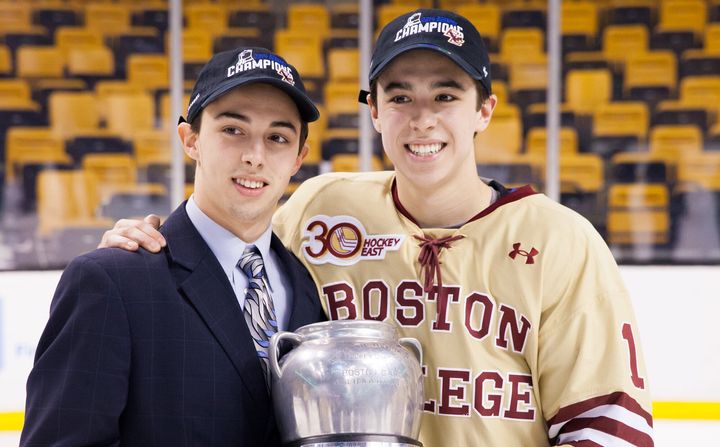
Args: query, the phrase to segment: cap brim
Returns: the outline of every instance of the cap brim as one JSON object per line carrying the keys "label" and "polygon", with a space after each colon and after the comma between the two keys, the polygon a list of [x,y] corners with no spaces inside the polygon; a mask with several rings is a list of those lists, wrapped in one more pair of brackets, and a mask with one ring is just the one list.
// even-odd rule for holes
{"label": "cap brim", "polygon": [[316,121],[319,117],[319,112],[317,108],[309,97],[293,86],[281,80],[264,76],[258,76],[251,78],[234,79],[226,84],[222,85],[205,99],[200,105],[199,110],[203,109],[210,103],[232,89],[241,86],[256,83],[263,83],[272,85],[282,90],[292,98],[298,108],[301,120],[308,122]]}

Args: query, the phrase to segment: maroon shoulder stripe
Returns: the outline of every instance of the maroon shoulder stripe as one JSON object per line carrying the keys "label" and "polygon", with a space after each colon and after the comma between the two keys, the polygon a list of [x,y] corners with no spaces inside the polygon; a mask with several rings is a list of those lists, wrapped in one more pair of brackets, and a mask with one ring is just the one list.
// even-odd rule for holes
{"label": "maroon shoulder stripe", "polygon": [[550,426],[568,421],[589,410],[604,405],[615,405],[620,406],[644,418],[650,427],[653,427],[652,415],[645,410],[637,401],[627,394],[623,392],[617,392],[606,395],[592,398],[561,408],[555,416],[548,420],[548,425]]}
{"label": "maroon shoulder stripe", "polygon": [[498,200],[476,215],[472,217],[469,221],[473,221],[483,217],[489,214],[498,208],[509,203],[516,201],[531,195],[538,194],[531,186],[527,185],[512,190],[508,194],[501,196]]}
{"label": "maroon shoulder stripe", "polygon": [[560,434],[578,431],[587,428],[593,429],[624,440],[636,446],[652,446],[653,442],[652,437],[615,419],[603,416],[589,418],[582,418],[572,419],[563,426],[559,435],[550,440],[552,445],[557,445]]}

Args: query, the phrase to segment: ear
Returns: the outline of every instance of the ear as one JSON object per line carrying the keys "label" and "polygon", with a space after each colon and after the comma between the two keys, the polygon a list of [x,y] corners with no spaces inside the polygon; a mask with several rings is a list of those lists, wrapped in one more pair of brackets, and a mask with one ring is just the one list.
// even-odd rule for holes
{"label": "ear", "polygon": [[197,140],[198,136],[192,129],[190,123],[184,122],[179,124],[177,129],[178,133],[183,149],[187,156],[196,161],[199,161],[199,152],[196,145]]}
{"label": "ear", "polygon": [[303,161],[306,157],[309,151],[309,144],[305,143],[299,153],[293,166],[292,174],[290,175],[295,175],[298,171],[301,166]]}
{"label": "ear", "polygon": [[493,94],[484,102],[480,108],[476,113],[476,124],[475,131],[480,132],[484,131],[488,126],[490,122],[493,112],[497,104],[497,96]]}
{"label": "ear", "polygon": [[369,93],[366,98],[370,111],[372,122],[375,129],[378,133],[381,133],[381,127],[380,123],[378,119],[378,111],[376,102],[372,98]]}

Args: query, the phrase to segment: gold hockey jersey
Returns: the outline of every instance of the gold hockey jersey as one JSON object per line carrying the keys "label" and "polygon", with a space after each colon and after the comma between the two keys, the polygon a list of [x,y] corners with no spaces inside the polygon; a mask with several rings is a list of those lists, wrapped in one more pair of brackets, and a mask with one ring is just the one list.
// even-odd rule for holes
{"label": "gold hockey jersey", "polygon": [[394,172],[367,173],[333,173],[312,178],[301,185],[274,217],[274,230],[307,267],[316,281],[324,308],[331,319],[374,319],[394,323],[402,336],[418,338],[424,349],[425,401],[420,440],[427,447],[458,446],[653,446],[651,407],[646,372],[631,303],[614,260],[602,238],[584,218],[527,187],[512,190],[461,228],[420,228],[400,204],[394,191]]}

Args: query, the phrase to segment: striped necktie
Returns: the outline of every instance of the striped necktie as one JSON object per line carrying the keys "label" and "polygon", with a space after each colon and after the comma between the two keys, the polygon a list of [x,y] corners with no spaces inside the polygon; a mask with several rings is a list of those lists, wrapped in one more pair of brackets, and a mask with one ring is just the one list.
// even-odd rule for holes
{"label": "striped necktie", "polygon": [[248,284],[244,307],[244,316],[255,345],[256,350],[265,374],[266,383],[269,389],[271,382],[268,354],[269,338],[278,331],[273,302],[266,285],[267,281],[262,257],[257,248],[253,246],[247,246],[238,263],[238,267],[248,276]]}

